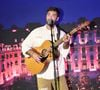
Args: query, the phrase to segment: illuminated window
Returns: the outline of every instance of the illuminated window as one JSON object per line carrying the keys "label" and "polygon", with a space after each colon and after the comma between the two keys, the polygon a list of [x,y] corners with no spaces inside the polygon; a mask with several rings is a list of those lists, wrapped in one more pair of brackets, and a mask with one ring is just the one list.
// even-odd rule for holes
{"label": "illuminated window", "polygon": [[5,57],[3,54],[1,57],[2,61],[4,61]]}
{"label": "illuminated window", "polygon": [[92,40],[88,40],[88,44],[91,45],[95,44],[94,43],[94,41]]}
{"label": "illuminated window", "polygon": [[82,42],[85,42],[84,38],[83,40],[82,38]]}
{"label": "illuminated window", "polygon": [[94,56],[92,55],[90,55],[90,59],[91,61],[94,60]]}
{"label": "illuminated window", "polygon": [[85,53],[85,47],[82,47],[82,53]]}
{"label": "illuminated window", "polygon": [[84,65],[88,65],[87,64],[85,59],[82,64]]}
{"label": "illuminated window", "polygon": [[16,59],[15,64],[16,65],[18,65],[18,61]]}
{"label": "illuminated window", "polygon": [[2,48],[0,46],[0,51],[2,51]]}
{"label": "illuminated window", "polygon": [[6,53],[6,59],[10,58],[9,57],[8,53],[7,55]]}
{"label": "illuminated window", "polygon": [[16,39],[15,37],[14,42],[17,42],[17,38]]}
{"label": "illuminated window", "polygon": [[79,51],[78,50],[78,48],[74,48],[75,52]]}
{"label": "illuminated window", "polygon": [[88,35],[90,39],[93,35],[93,32],[89,32]]}
{"label": "illuminated window", "polygon": [[100,52],[100,46],[98,46],[98,52]]}
{"label": "illuminated window", "polygon": [[89,48],[90,52],[93,52],[94,51],[94,47],[92,46]]}
{"label": "illuminated window", "polygon": [[100,52],[98,55],[98,60],[100,60]]}
{"label": "illuminated window", "polygon": [[0,57],[3,59],[6,57],[3,55]]}
{"label": "illuminated window", "polygon": [[12,54],[10,54],[10,58],[12,58]]}
{"label": "illuminated window", "polygon": [[81,33],[81,38],[84,38],[85,36],[84,32]]}
{"label": "illuminated window", "polygon": [[22,52],[21,55],[22,59],[24,56]]}
{"label": "illuminated window", "polygon": [[86,58],[86,55],[82,54],[82,58]]}
{"label": "illuminated window", "polygon": [[18,57],[18,54],[16,53],[15,52],[14,57]]}
{"label": "illuminated window", "polygon": [[5,71],[4,64],[2,64],[1,71],[4,72]]}
{"label": "illuminated window", "polygon": [[97,30],[96,35],[96,37],[100,37],[100,30]]}
{"label": "illuminated window", "polygon": [[10,62],[11,67],[13,64],[13,62]]}
{"label": "illuminated window", "polygon": [[7,68],[9,68],[9,63],[7,61]]}
{"label": "illuminated window", "polygon": [[78,56],[75,56],[74,60],[78,60]]}
{"label": "illuminated window", "polygon": [[91,65],[94,66],[94,63],[92,61]]}
{"label": "illuminated window", "polygon": [[78,67],[78,64],[76,62],[75,67]]}

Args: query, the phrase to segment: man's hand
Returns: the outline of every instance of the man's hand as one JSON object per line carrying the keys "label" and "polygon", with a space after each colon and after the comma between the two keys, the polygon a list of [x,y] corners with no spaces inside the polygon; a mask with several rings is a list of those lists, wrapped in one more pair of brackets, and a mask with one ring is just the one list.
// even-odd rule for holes
{"label": "man's hand", "polygon": [[40,57],[41,59],[40,55],[39,55],[35,53],[33,53],[32,58],[36,60],[38,62],[40,62]]}
{"label": "man's hand", "polygon": [[64,36],[63,40],[66,44],[67,41],[68,43],[70,39],[70,35],[68,34]]}
{"label": "man's hand", "polygon": [[36,53],[31,49],[27,51],[26,54],[27,54],[38,62],[40,62],[40,55],[39,55]]}
{"label": "man's hand", "polygon": [[64,35],[63,42],[64,40],[63,48],[66,49],[69,47],[70,35],[68,33],[65,37]]}

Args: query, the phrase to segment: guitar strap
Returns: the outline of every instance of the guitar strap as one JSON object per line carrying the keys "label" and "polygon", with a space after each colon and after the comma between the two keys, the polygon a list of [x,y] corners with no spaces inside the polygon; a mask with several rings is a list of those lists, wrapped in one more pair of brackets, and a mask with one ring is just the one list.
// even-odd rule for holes
{"label": "guitar strap", "polygon": [[58,25],[57,27],[57,40],[61,39],[60,38],[60,29]]}
{"label": "guitar strap", "polygon": [[58,31],[57,36],[57,40],[61,39],[60,38],[60,31],[64,31],[66,33],[64,29],[62,29],[58,24],[57,27],[57,33]]}

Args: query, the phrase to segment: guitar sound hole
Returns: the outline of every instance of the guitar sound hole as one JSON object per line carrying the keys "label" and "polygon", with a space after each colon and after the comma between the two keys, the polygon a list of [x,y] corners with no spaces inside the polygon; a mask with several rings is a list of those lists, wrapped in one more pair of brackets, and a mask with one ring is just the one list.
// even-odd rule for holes
{"label": "guitar sound hole", "polygon": [[42,62],[43,62],[48,58],[48,54],[46,49],[43,49],[41,52],[41,59],[40,57],[41,61]]}
{"label": "guitar sound hole", "polygon": [[47,57],[48,55],[47,50],[45,49],[43,49],[41,53],[42,58],[43,57]]}
{"label": "guitar sound hole", "polygon": [[40,62],[44,62],[48,57],[49,56],[43,57],[41,56],[40,60],[42,61]]}

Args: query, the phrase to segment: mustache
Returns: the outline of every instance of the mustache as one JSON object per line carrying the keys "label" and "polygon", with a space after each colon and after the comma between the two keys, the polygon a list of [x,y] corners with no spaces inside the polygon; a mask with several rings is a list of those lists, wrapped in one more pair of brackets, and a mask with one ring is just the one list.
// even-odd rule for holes
{"label": "mustache", "polygon": [[46,21],[48,25],[52,26],[56,24],[56,21],[52,20],[53,19],[49,19]]}

